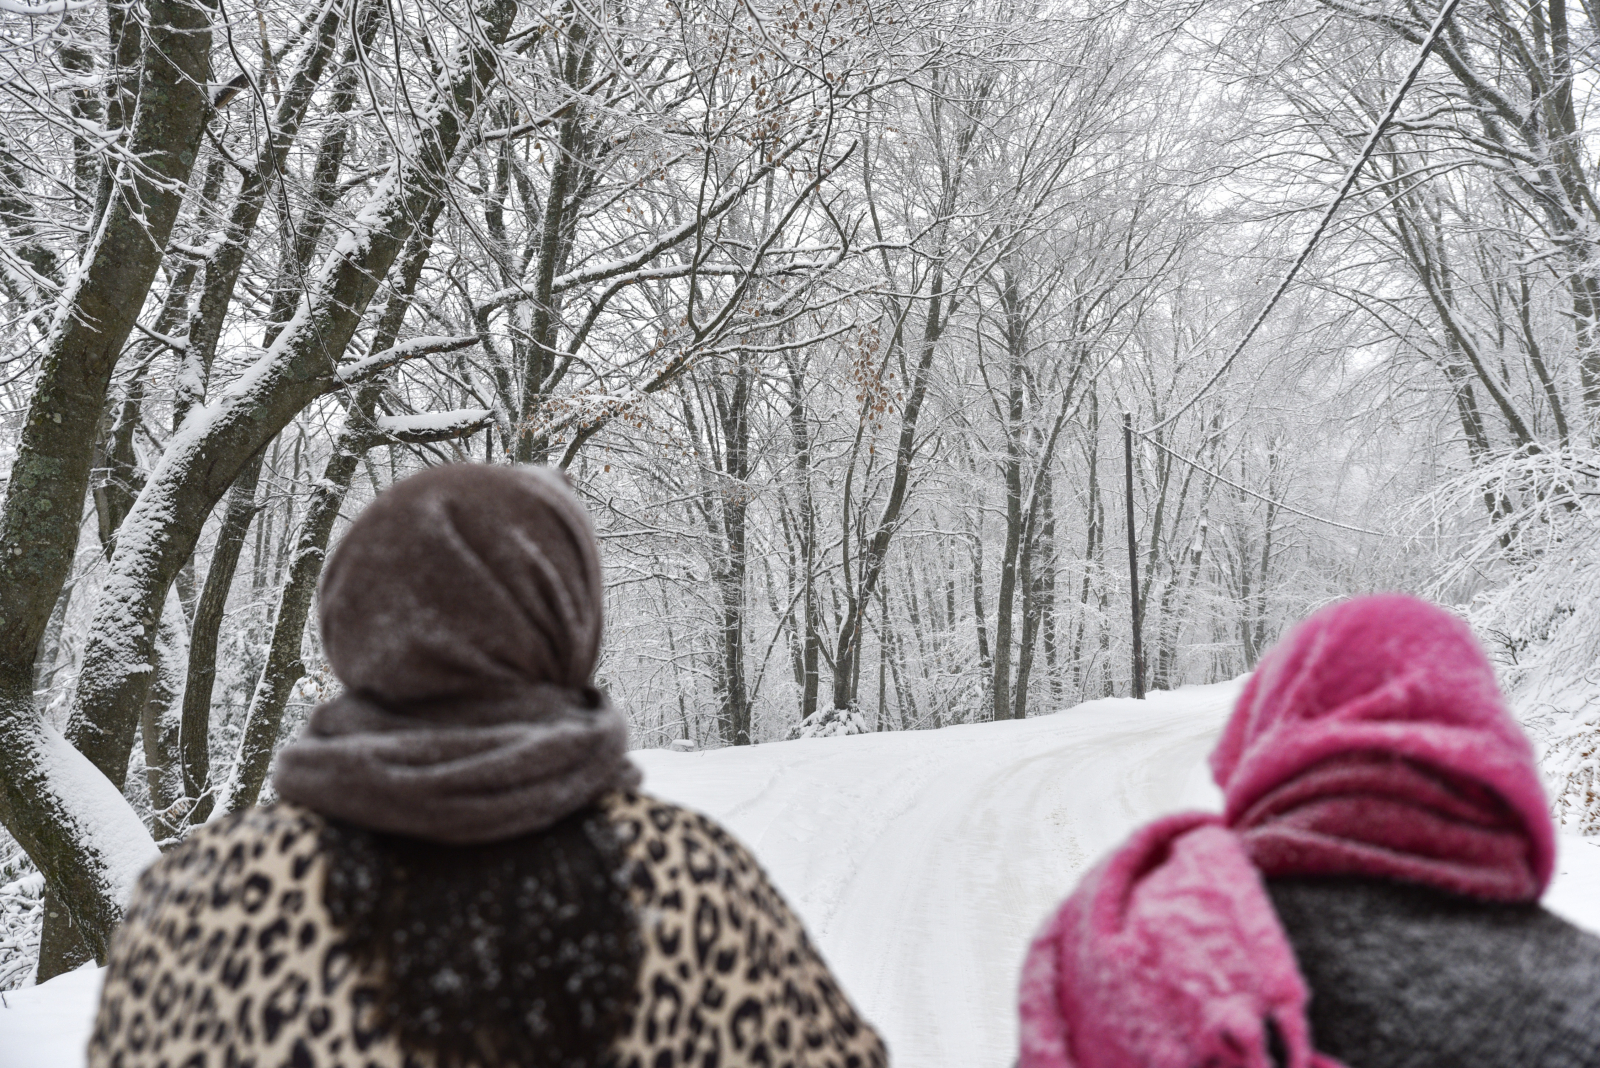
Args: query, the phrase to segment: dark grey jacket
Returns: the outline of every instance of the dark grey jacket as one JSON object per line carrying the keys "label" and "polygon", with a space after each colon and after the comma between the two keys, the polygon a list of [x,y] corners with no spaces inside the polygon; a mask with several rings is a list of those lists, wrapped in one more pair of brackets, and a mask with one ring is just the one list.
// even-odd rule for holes
{"label": "dark grey jacket", "polygon": [[1427,888],[1370,878],[1272,878],[1266,884],[1312,994],[1309,1015],[1315,1048],[1353,1068],[1600,1068],[1600,937],[1582,931],[1539,906],[1486,903]]}

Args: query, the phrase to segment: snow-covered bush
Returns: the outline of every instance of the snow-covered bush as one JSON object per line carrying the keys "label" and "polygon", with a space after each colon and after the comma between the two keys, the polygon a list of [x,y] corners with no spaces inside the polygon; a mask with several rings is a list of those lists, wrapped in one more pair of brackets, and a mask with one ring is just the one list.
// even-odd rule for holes
{"label": "snow-covered bush", "polygon": [[44,879],[11,837],[0,830],[0,991],[13,989],[32,983],[42,927]]}
{"label": "snow-covered bush", "polygon": [[818,738],[870,733],[872,729],[864,715],[856,708],[841,709],[827,707],[818,710],[795,727],[790,734],[790,739]]}
{"label": "snow-covered bush", "polygon": [[1516,712],[1538,745],[1555,818],[1566,830],[1600,835],[1600,515],[1589,487],[1600,466],[1600,453],[1581,448],[1556,452],[1519,452],[1485,467],[1441,490],[1484,507],[1485,501],[1494,501],[1499,513],[1483,535],[1459,556],[1446,582],[1474,572],[1490,579],[1492,585],[1472,599],[1467,617],[1493,657]]}

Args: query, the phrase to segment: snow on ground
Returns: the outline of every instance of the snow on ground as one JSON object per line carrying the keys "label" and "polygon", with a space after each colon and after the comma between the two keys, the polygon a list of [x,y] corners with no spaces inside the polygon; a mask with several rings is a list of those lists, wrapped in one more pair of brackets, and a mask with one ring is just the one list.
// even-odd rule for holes
{"label": "snow on ground", "polygon": [[[1204,762],[1237,692],[1236,682],[1153,694],[1145,702],[1111,698],[1027,721],[971,725],[931,731],[828,738],[695,753],[654,750],[634,754],[646,772],[645,789],[720,818],[754,851],[807,924],[856,1004],[886,1036],[896,1068],[1005,1068],[1015,1056],[1014,987],[1022,954],[1037,925],[1091,863],[1141,823],[1164,812],[1219,804]],[[98,985],[97,971],[89,967],[34,989],[6,993],[0,1013],[0,1068],[73,1068],[80,1063]],[[1545,903],[1574,921],[1600,931],[1600,839],[1562,838],[1560,873]]]}
{"label": "snow on ground", "polygon": [[0,1068],[76,1068],[84,1063],[84,1054],[101,983],[101,971],[90,962],[73,972],[62,975],[42,985],[0,993]]}

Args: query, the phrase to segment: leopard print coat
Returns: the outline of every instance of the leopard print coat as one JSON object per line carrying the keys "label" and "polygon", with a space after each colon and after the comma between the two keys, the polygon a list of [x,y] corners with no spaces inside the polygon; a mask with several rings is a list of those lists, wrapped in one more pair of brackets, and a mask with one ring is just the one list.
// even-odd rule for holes
{"label": "leopard print coat", "polygon": [[[234,815],[198,830],[144,873],[113,945],[89,1051],[89,1068],[428,1068],[373,1025],[375,988],[355,967],[321,901],[326,862],[318,847],[322,819],[307,809],[281,804]],[[631,863],[631,899],[646,929],[638,1006],[630,1029],[614,1048],[614,1068],[885,1068],[886,1047],[843,994],[800,924],[750,854],[713,820],[646,795],[618,792],[601,799]]]}

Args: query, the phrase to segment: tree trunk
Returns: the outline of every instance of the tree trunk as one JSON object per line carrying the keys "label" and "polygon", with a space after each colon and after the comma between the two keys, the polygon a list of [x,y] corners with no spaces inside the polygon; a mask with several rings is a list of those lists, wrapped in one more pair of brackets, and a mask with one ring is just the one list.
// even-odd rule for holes
{"label": "tree trunk", "polygon": [[749,393],[753,372],[747,353],[740,352],[740,362],[731,394],[722,406],[725,483],[720,502],[725,554],[718,586],[722,602],[721,625],[723,721],[728,725],[728,740],[735,745],[751,745],[752,713],[745,672],[745,604],[747,563],[749,451]]}
{"label": "tree trunk", "polygon": [[308,286],[307,272],[330,214],[343,193],[339,182],[349,138],[349,124],[346,117],[353,108],[361,82],[363,55],[372,47],[382,23],[383,4],[363,3],[358,11],[352,36],[341,58],[340,69],[331,81],[324,128],[312,169],[310,195],[276,283],[261,345],[271,346]]}
{"label": "tree trunk", "polygon": [[320,480],[315,483],[296,542],[287,580],[280,591],[267,660],[253,695],[226,796],[226,812],[237,812],[256,804],[272,758],[289,697],[305,672],[301,654],[305,628],[331,533],[363,454],[372,442],[371,422],[381,387],[371,383],[358,392]]}
{"label": "tree trunk", "polygon": [[71,568],[97,434],[114,368],[153,280],[182,201],[208,107],[211,5],[201,0],[148,0],[136,114],[128,151],[140,164],[126,167],[76,278],[65,296],[43,355],[0,514],[0,819],[56,888],[53,898],[100,960],[120,909],[127,856],[144,854],[137,841],[118,841],[121,830],[108,837],[93,798],[61,777],[73,773],[57,762],[61,741],[40,722],[33,701],[34,662],[40,639]]}
{"label": "tree trunk", "polygon": [[858,644],[863,614],[881,576],[891,542],[907,498],[911,466],[915,453],[917,425],[930,381],[935,353],[947,321],[942,262],[934,266],[918,361],[911,389],[902,412],[901,425],[889,498],[875,528],[866,553],[866,564],[860,587],[850,600],[839,632],[834,660],[833,708],[838,711],[848,709],[854,701],[856,673],[852,668],[859,660]]}
{"label": "tree trunk", "polygon": [[816,511],[811,476],[811,436],[804,403],[804,385],[802,369],[793,350],[785,350],[785,357],[791,394],[789,409],[790,430],[795,457],[795,475],[799,490],[797,534],[800,546],[803,591],[801,595],[802,616],[801,685],[800,720],[805,721],[816,711],[820,684],[820,657],[822,642],[816,587]]}
{"label": "tree trunk", "polygon": [[195,800],[190,822],[197,825],[209,819],[217,800],[210,767],[210,719],[215,676],[218,635],[248,529],[259,508],[255,499],[264,457],[259,452],[242,470],[229,491],[227,504],[192,625],[188,666],[181,721],[180,741],[185,794]]}
{"label": "tree trunk", "polygon": [[[227,793],[226,811],[236,812],[256,804],[264,784],[289,698],[305,671],[301,654],[305,628],[332,532],[360,462],[377,439],[373,418],[384,388],[380,382],[370,382],[356,392],[321,479],[314,485],[276,608],[268,657],[254,691]],[[394,345],[432,247],[432,229],[414,234],[402,259],[394,295],[386,305],[370,348],[378,353]]]}
{"label": "tree trunk", "polygon": [[991,719],[1001,720],[1012,716],[1011,674],[1013,651],[1013,633],[1019,553],[1022,545],[1023,510],[1022,491],[1022,462],[1024,403],[1023,378],[1026,338],[1016,276],[1008,267],[1003,273],[1001,301],[1004,310],[1007,365],[1007,394],[1004,415],[1005,452],[1002,471],[1006,495],[1006,532],[1001,555],[994,645]]}
{"label": "tree trunk", "polygon": [[35,672],[33,690],[37,693],[49,690],[53,685],[61,648],[61,635],[76,582],[72,582],[64,586],[50,617],[40,643],[38,655],[35,662]]}
{"label": "tree trunk", "polygon": [[879,651],[877,670],[877,706],[874,729],[879,732],[884,731],[887,689],[888,655],[889,644],[888,631],[887,584],[880,582],[879,589],[880,611],[880,622],[877,628]]}
{"label": "tree trunk", "polygon": [[[10,150],[0,143],[0,225],[15,254],[38,278],[32,284],[22,283],[12,284],[9,275],[1,282],[14,299],[25,306],[37,306],[60,281],[60,265],[56,253],[41,236],[41,221],[27,192],[24,166]],[[80,76],[92,70],[92,61],[85,52],[69,53],[83,58],[88,63],[75,69]],[[67,66],[68,50],[62,49],[63,66]],[[80,94],[74,93],[74,105]]]}
{"label": "tree trunk", "polygon": [[1045,659],[1047,680],[1052,711],[1058,709],[1063,696],[1059,660],[1059,643],[1057,613],[1057,565],[1056,524],[1052,483],[1047,488],[1045,507],[1045,522],[1041,532],[1042,545],[1047,551],[1045,558],[1046,565],[1039,577],[1038,610],[1041,626],[1041,638]]}
{"label": "tree trunk", "polygon": [[1176,598],[1178,607],[1173,611],[1164,600],[1163,611],[1164,619],[1170,611],[1174,618],[1170,626],[1166,627],[1162,658],[1161,676],[1163,689],[1182,684],[1177,668],[1183,620],[1180,618],[1189,593],[1196,585],[1204,558],[1204,553],[1209,524],[1207,514],[1202,507],[1198,529],[1182,560],[1185,567],[1178,571],[1172,586],[1177,592]]}
{"label": "tree trunk", "polygon": [[[188,410],[204,399],[217,346],[247,254],[248,242],[258,220],[279,164],[292,146],[314,92],[320,81],[340,28],[344,3],[326,3],[316,26],[309,32],[311,42],[279,102],[270,134],[253,165],[245,172],[238,195],[215,251],[205,266],[205,279],[197,307],[189,323],[182,381],[174,400],[174,423],[181,423]],[[364,4],[366,17],[375,23],[378,4]]]}
{"label": "tree trunk", "polygon": [[446,202],[444,185],[455,168],[457,144],[495,73],[496,53],[516,12],[515,0],[487,0],[479,11],[480,33],[461,45],[460,63],[439,100],[420,109],[433,123],[420,133],[415,159],[391,163],[391,176],[356,218],[376,221],[349,237],[355,251],[347,253],[337,243],[318,287],[301,299],[301,310],[251,371],[206,410],[207,424],[177,439],[164,455],[126,522],[138,527],[137,539],[120,538],[86,648],[68,738],[114,783],[124,779],[134,727],[150,679],[132,668],[147,659],[155,617],[174,576],[192,551],[207,516],[247,461],[313,400],[345,385],[336,369],[371,300],[408,237],[420,227],[429,230]]}
{"label": "tree trunk", "polygon": [[984,608],[984,559],[981,516],[980,512],[969,546],[972,568],[972,587],[975,631],[980,671],[986,682],[992,682],[991,660],[991,649]]}
{"label": "tree trunk", "polygon": [[[1053,611],[1053,605],[1048,603],[1045,593],[1044,574],[1053,574],[1054,562],[1053,527],[1052,521],[1037,535],[1028,538],[1021,551],[1019,566],[1019,578],[1023,593],[1022,617],[1023,629],[1018,651],[1018,664],[1011,717],[1023,720],[1027,715],[1028,691],[1040,630],[1041,618],[1046,611]],[[1048,471],[1041,471],[1037,477],[1045,480],[1041,490],[1048,515],[1052,490]]]}
{"label": "tree trunk", "polygon": [[[210,818],[218,797],[210,772],[210,721],[218,632],[250,522],[259,509],[254,500],[264,457],[258,453],[241,471],[228,493],[228,504],[193,625],[188,682],[184,694],[182,753],[186,793],[197,800],[190,819],[197,825]],[[284,263],[280,267],[262,345],[271,346],[294,310],[328,215],[340,196],[339,180],[348,141],[348,124],[343,120],[354,105],[360,81],[359,62],[364,51],[372,46],[381,22],[381,4],[361,3],[353,32],[331,86],[327,114],[331,117],[319,144],[312,175],[311,197]],[[242,244],[247,221],[236,207],[228,233]],[[215,279],[220,289],[225,264],[214,259],[207,272],[208,288]]]}
{"label": "tree trunk", "polygon": [[1103,508],[1098,477],[1099,413],[1097,390],[1091,389],[1089,396],[1086,509],[1087,515],[1083,576],[1081,582],[1078,619],[1074,632],[1072,656],[1074,684],[1081,700],[1087,698],[1089,680],[1084,660],[1092,586],[1092,571],[1099,562],[1103,523]]}
{"label": "tree trunk", "polygon": [[91,495],[95,508],[98,534],[104,555],[108,561],[113,554],[116,533],[142,487],[144,478],[138,467],[134,450],[134,435],[141,418],[145,376],[141,371],[128,383],[126,395],[110,409],[106,428],[97,445],[91,485]]}
{"label": "tree trunk", "polygon": [[[553,284],[564,255],[564,240],[574,204],[570,195],[584,166],[583,108],[573,106],[562,121],[546,199],[535,271],[533,313],[529,331],[530,341],[514,456],[519,463],[542,461],[542,436],[535,433],[535,421],[558,357],[559,299]],[[561,70],[565,90],[575,95],[581,93],[590,78],[594,55],[583,19],[573,19],[566,35],[567,51]]]}
{"label": "tree trunk", "polygon": [[186,811],[181,811],[186,800],[179,747],[182,701],[187,657],[185,620],[181,604],[175,594],[170,594],[160,625],[152,683],[146,703],[141,713],[140,728],[152,814],[152,831],[158,845],[168,845],[176,841],[188,823]]}

